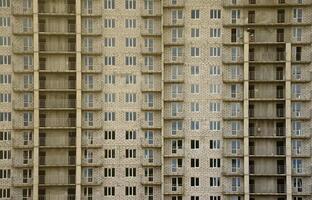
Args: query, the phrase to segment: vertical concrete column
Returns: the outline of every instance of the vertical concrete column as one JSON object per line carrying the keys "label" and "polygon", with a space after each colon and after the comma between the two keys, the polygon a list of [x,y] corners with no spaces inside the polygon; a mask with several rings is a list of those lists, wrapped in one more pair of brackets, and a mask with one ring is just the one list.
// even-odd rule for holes
{"label": "vertical concrete column", "polygon": [[248,31],[244,31],[244,58],[243,77],[244,81],[243,96],[243,103],[244,119],[243,126],[244,142],[243,146],[244,156],[244,200],[249,200],[249,33]]}
{"label": "vertical concrete column", "polygon": [[33,200],[38,200],[38,191],[39,177],[38,179],[39,173],[39,44],[38,23],[38,0],[33,0],[33,42],[34,52],[33,56],[34,72],[33,76],[34,76],[33,80],[34,84],[34,95],[33,99],[34,103],[34,111],[33,115],[34,119],[33,120],[34,124],[33,143],[34,144],[33,151]]}
{"label": "vertical concrete column", "polygon": [[81,0],[76,0],[76,200],[80,200],[81,198],[81,166],[82,152],[81,148],[82,126],[82,113],[81,109],[82,105],[81,106],[82,96],[82,83],[81,62]]}
{"label": "vertical concrete column", "polygon": [[165,168],[164,155],[164,114],[164,96],[165,98],[164,89],[164,51],[163,28],[164,21],[163,16],[164,9],[163,8],[164,4],[163,0],[161,2],[161,23],[160,27],[161,31],[161,53],[162,51],[161,60],[161,128],[162,126],[161,133],[161,200],[163,200],[165,199],[164,195],[165,179],[164,172]]}
{"label": "vertical concrete column", "polygon": [[286,79],[285,86],[285,114],[286,120],[285,124],[286,128],[285,132],[286,136],[285,146],[286,154],[286,184],[287,190],[286,188],[287,196],[287,200],[292,200],[292,195],[291,174],[291,167],[292,163],[291,154],[291,43],[286,43],[286,54],[285,59],[286,57],[285,74],[285,81]]}

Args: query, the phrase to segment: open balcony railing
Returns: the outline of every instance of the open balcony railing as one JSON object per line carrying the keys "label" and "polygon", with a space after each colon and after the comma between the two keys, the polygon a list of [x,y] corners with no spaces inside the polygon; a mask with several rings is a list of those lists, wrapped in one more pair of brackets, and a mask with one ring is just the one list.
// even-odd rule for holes
{"label": "open balcony railing", "polygon": [[76,118],[41,118],[40,117],[39,122],[40,127],[75,127],[76,125]]}
{"label": "open balcony railing", "polygon": [[75,89],[76,87],[76,81],[74,80],[58,80],[52,81],[40,80],[39,83],[39,89],[70,89]]}
{"label": "open balcony railing", "polygon": [[59,138],[55,136],[54,137],[48,136],[50,137],[39,137],[39,145],[43,147],[43,146],[47,146],[52,147],[50,146],[56,147],[73,146],[77,145],[76,144],[76,137],[71,137],[67,139],[61,138]]}
{"label": "open balcony railing", "polygon": [[64,200],[76,200],[75,195],[76,194],[39,194],[38,200],[57,200],[55,199]]}
{"label": "open balcony railing", "polygon": [[272,62],[281,61],[285,61],[285,52],[275,52],[261,53],[249,52],[249,61],[252,62]]}
{"label": "open balcony railing", "polygon": [[46,166],[46,165],[57,166],[62,166],[75,165],[76,163],[76,156],[68,156],[67,158],[63,159],[62,158],[56,159],[52,159],[47,156],[48,157],[44,156],[39,156],[39,165]]}
{"label": "open balcony railing", "polygon": [[54,45],[48,44],[45,42],[40,42],[39,45],[39,51],[46,52],[61,52],[59,51],[66,52],[74,52],[76,49],[76,43],[72,42],[66,44],[68,45]]}
{"label": "open balcony railing", "polygon": [[39,3],[38,10],[40,14],[46,13],[61,14],[75,14],[76,10],[76,8],[75,4],[63,4],[63,5],[56,8],[54,7],[52,7],[47,4],[43,3]]}
{"label": "open balcony railing", "polygon": [[65,176],[61,175],[39,175],[39,184],[42,185],[64,185],[75,184],[75,179],[76,179],[75,175],[69,175]]}
{"label": "open balcony railing", "polygon": [[249,153],[250,155],[259,156],[278,156],[285,155],[285,146],[278,146],[274,147],[277,149],[271,148],[273,149],[261,149],[257,148],[254,146],[249,146]]}
{"label": "open balcony railing", "polygon": [[75,108],[76,106],[76,100],[74,99],[39,99],[39,107],[42,108]]}
{"label": "open balcony railing", "polygon": [[39,23],[39,32],[45,33],[75,33],[76,29],[76,25],[74,24],[59,24],[56,26],[52,26],[48,24],[44,23]]}

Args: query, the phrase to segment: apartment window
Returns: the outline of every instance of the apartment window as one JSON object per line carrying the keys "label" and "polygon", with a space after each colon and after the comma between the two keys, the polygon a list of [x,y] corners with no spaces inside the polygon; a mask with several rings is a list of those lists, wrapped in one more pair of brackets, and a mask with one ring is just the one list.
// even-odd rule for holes
{"label": "apartment window", "polygon": [[303,164],[301,159],[293,159],[292,164],[293,171],[296,173],[302,173],[303,168]]}
{"label": "apartment window", "polygon": [[200,126],[200,122],[198,121],[191,121],[191,130],[199,130]]}
{"label": "apartment window", "polygon": [[299,121],[292,121],[292,133],[297,136],[299,136],[303,134],[302,129],[302,123]]}
{"label": "apartment window", "polygon": [[220,57],[221,55],[221,48],[219,47],[210,47],[210,57]]}
{"label": "apartment window", "polygon": [[172,38],[172,42],[176,42],[180,39],[182,39],[183,35],[183,29],[181,28],[172,28],[172,36],[171,34]]}
{"label": "apartment window", "polygon": [[221,19],[221,10],[217,9],[214,9],[210,10],[210,19]]}
{"label": "apartment window", "polygon": [[136,158],[136,149],[126,149],[125,152],[125,157],[128,158]]}
{"label": "apartment window", "polygon": [[212,112],[220,112],[221,110],[221,106],[220,102],[210,102],[209,105],[209,111]]}
{"label": "apartment window", "polygon": [[104,187],[104,196],[115,196],[115,187]]}
{"label": "apartment window", "polygon": [[191,196],[191,200],[199,200],[199,196]]}
{"label": "apartment window", "polygon": [[137,117],[137,113],[135,112],[126,112],[125,115],[125,121],[136,121]]}
{"label": "apartment window", "polygon": [[220,94],[221,90],[221,85],[217,84],[210,84],[209,86],[209,90],[210,94]]}
{"label": "apartment window", "polygon": [[174,47],[172,48],[171,49],[171,57],[172,61],[177,61],[181,56],[182,58],[182,48],[178,47]]}
{"label": "apartment window", "polygon": [[11,193],[10,188],[0,188],[0,199],[3,199],[1,198],[6,199],[11,197]]}
{"label": "apartment window", "polygon": [[125,64],[128,66],[135,66],[136,64],[136,56],[126,56],[125,59]]}
{"label": "apartment window", "polygon": [[240,149],[240,141],[238,140],[234,140],[230,142],[232,143],[231,144],[232,154],[237,154],[239,149]]}
{"label": "apartment window", "polygon": [[256,0],[249,0],[249,4],[256,4]]}
{"label": "apartment window", "polygon": [[104,131],[104,139],[107,140],[115,140],[115,131],[111,130],[109,131]]}
{"label": "apartment window", "polygon": [[280,23],[285,23],[285,10],[281,9],[280,8],[277,12],[277,22]]}
{"label": "apartment window", "polygon": [[173,121],[171,124],[171,133],[172,135],[176,135],[178,131],[181,131],[182,129],[182,121]]}
{"label": "apartment window", "polygon": [[126,77],[126,84],[136,84],[136,75],[131,75],[127,74]]}
{"label": "apartment window", "polygon": [[11,101],[11,94],[9,93],[0,93],[0,103],[10,103]]}
{"label": "apartment window", "polygon": [[220,168],[221,166],[221,159],[212,158],[214,159],[210,159],[210,168]]}
{"label": "apartment window", "polygon": [[152,112],[145,112],[145,120],[148,126],[153,126],[154,124],[154,113]]}
{"label": "apartment window", "polygon": [[125,0],[125,9],[136,9],[136,0]]}
{"label": "apartment window", "polygon": [[199,166],[199,159],[191,159],[191,167],[194,168],[198,168]]}
{"label": "apartment window", "polygon": [[240,10],[232,10],[231,13],[231,20],[232,24],[236,24],[238,19],[240,19]]}
{"label": "apartment window", "polygon": [[105,56],[104,59],[104,64],[107,66],[114,66],[115,64],[115,56]]}
{"label": "apartment window", "polygon": [[300,155],[302,152],[303,144],[301,140],[292,140],[292,149],[295,154]]}
{"label": "apartment window", "polygon": [[115,38],[113,37],[111,38],[104,38],[104,46],[107,47],[115,47]]}
{"label": "apartment window", "polygon": [[116,80],[115,75],[105,75],[104,79],[104,83],[107,84],[115,84]]}
{"label": "apartment window", "polygon": [[199,57],[200,55],[200,49],[197,47],[191,47],[191,56],[194,57]]}
{"label": "apartment window", "polygon": [[191,182],[191,186],[194,187],[198,187],[199,185],[199,177],[191,177],[191,181],[189,182]]}
{"label": "apartment window", "polygon": [[231,97],[233,98],[237,98],[237,97],[239,93],[239,85],[235,84],[236,85],[231,85]]}
{"label": "apartment window", "polygon": [[297,41],[299,42],[302,41],[302,34],[303,32],[302,28],[296,27],[294,27],[293,30],[293,38]]}
{"label": "apartment window", "polygon": [[125,134],[125,139],[128,140],[135,140],[136,139],[136,135],[137,135],[136,131],[130,130],[132,131],[126,131]]}
{"label": "apartment window", "polygon": [[84,122],[89,126],[93,126],[94,117],[93,114],[95,113],[91,112],[85,112],[84,115]]}
{"label": "apartment window", "polygon": [[116,94],[114,93],[105,93],[104,96],[104,102],[108,103],[112,103],[115,102],[116,96]]}
{"label": "apartment window", "polygon": [[221,122],[219,121],[210,121],[209,124],[209,130],[214,131],[220,131],[221,129]]}
{"label": "apartment window", "polygon": [[177,20],[181,20],[183,17],[183,10],[172,10],[171,17],[172,17],[171,20],[172,18],[172,23],[175,24],[179,21]]}
{"label": "apartment window", "polygon": [[292,69],[292,75],[293,79],[297,80],[301,80],[302,76],[302,73],[301,66],[295,65],[297,66],[293,66]]}
{"label": "apartment window", "polygon": [[115,9],[115,0],[104,0],[104,9]]}
{"label": "apartment window", "polygon": [[[210,196],[210,200],[221,200],[221,196]],[[233,200],[235,199],[230,199]]]}
{"label": "apartment window", "polygon": [[198,10],[191,10],[191,19],[199,19],[200,13],[200,11]]}
{"label": "apartment window", "polygon": [[221,37],[221,29],[219,28],[210,28],[210,37],[213,38],[217,38]]}
{"label": "apartment window", "polygon": [[0,65],[7,65],[11,64],[11,55],[0,55]]}
{"label": "apartment window", "polygon": [[11,170],[9,169],[0,169],[0,179],[7,179],[11,178]]}
{"label": "apartment window", "polygon": [[191,102],[191,112],[199,112],[199,103],[197,102]]}
{"label": "apartment window", "polygon": [[239,177],[233,177],[232,180],[232,191],[235,192],[239,190],[241,183],[240,184],[241,181]]}
{"label": "apartment window", "polygon": [[136,38],[126,38],[125,45],[127,47],[136,47]]}
{"label": "apartment window", "polygon": [[105,149],[104,152],[104,158],[115,158],[115,149]]}
{"label": "apartment window", "polygon": [[11,23],[10,17],[0,17],[0,27],[10,27],[10,23],[11,25],[10,21]]}
{"label": "apartment window", "polygon": [[292,87],[292,93],[295,98],[301,98],[301,85],[297,84],[293,84]]}
{"label": "apartment window", "polygon": [[297,8],[293,9],[293,17],[296,22],[301,23],[303,20],[303,9],[301,8]]}
{"label": "apartment window", "polygon": [[115,28],[115,23],[116,25],[115,20],[115,19],[104,19],[104,28]]}
{"label": "apartment window", "polygon": [[209,67],[209,74],[213,76],[221,75],[221,69],[219,65],[213,65]]}
{"label": "apartment window", "polygon": [[136,177],[136,168],[125,168],[125,176],[128,177]]}
{"label": "apartment window", "polygon": [[10,0],[0,0],[0,8],[9,8],[10,6]]}
{"label": "apartment window", "polygon": [[231,166],[232,164],[231,171],[232,172],[234,173],[237,172],[239,168],[240,170],[240,159],[234,158],[236,159],[232,159]]}
{"label": "apartment window", "polygon": [[125,102],[128,103],[135,103],[137,98],[136,97],[136,93],[126,93],[125,98]]}
{"label": "apartment window", "polygon": [[234,122],[231,122],[231,134],[233,135],[237,135],[240,131],[240,122],[236,121],[232,121]]}
{"label": "apartment window", "polygon": [[136,196],[136,187],[135,186],[131,186],[130,188],[130,186],[126,186],[125,189],[125,195],[128,196]]}
{"label": "apartment window", "polygon": [[0,141],[10,141],[11,139],[11,132],[9,131],[0,131]]}
{"label": "apartment window", "polygon": [[199,149],[199,140],[191,140],[191,149]]}
{"label": "apartment window", "polygon": [[210,140],[210,149],[214,149],[215,150],[220,149],[221,143],[220,145],[220,140]]}
{"label": "apartment window", "polygon": [[240,103],[231,103],[231,116],[234,117],[238,117],[239,113],[240,113],[241,107]]}
{"label": "apartment window", "polygon": [[220,177],[210,177],[210,187],[219,187],[220,185]]}
{"label": "apartment window", "polygon": [[199,94],[199,84],[191,84],[191,93],[194,94]]}
{"label": "apartment window", "polygon": [[191,75],[199,75],[199,66],[191,66]]}
{"label": "apartment window", "polygon": [[[24,55],[23,58],[23,62],[24,68],[25,70],[30,69],[33,65],[33,57],[30,55]],[[0,59],[1,60],[1,57]],[[1,64],[1,61],[0,62]]]}
{"label": "apartment window", "polygon": [[255,11],[248,11],[248,23],[255,23]]}
{"label": "apartment window", "polygon": [[200,29],[198,28],[192,28],[191,31],[191,37],[194,38],[198,38],[199,37]]}
{"label": "apartment window", "polygon": [[11,44],[11,38],[8,36],[0,36],[0,46],[10,46]]}
{"label": "apartment window", "polygon": [[11,151],[9,150],[0,150],[0,160],[6,160],[11,159]]}
{"label": "apartment window", "polygon": [[232,47],[231,50],[231,60],[235,62],[238,61],[240,54],[240,48],[238,47]]}
{"label": "apartment window", "polygon": [[294,192],[303,192],[303,182],[302,178],[295,177],[294,179],[293,177],[293,186]]}
{"label": "apartment window", "polygon": [[0,122],[10,122],[11,120],[11,112],[0,112]]}
{"label": "apartment window", "polygon": [[132,28],[130,29],[136,28],[136,19],[126,19],[125,22],[125,28]]}
{"label": "apartment window", "polygon": [[104,115],[104,121],[115,121],[115,112],[105,112]]}

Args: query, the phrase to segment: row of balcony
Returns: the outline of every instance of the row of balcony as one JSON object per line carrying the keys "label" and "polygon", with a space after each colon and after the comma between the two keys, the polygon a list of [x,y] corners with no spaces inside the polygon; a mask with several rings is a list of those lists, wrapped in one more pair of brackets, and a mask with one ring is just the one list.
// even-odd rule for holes
{"label": "row of balcony", "polygon": [[[75,90],[76,88],[76,82],[75,80],[51,81],[45,81],[41,80],[43,81],[39,81],[39,88],[40,90],[51,91],[58,91],[62,90],[67,91]],[[33,90],[34,87],[33,84],[26,84],[18,82],[14,82],[13,87],[14,90],[18,91],[23,90],[21,91]],[[83,90],[94,91],[100,91],[102,88],[101,84],[83,84],[82,87]]]}
{"label": "row of balcony", "polygon": [[[222,6],[228,8],[233,8],[242,7],[247,8],[266,7],[288,7],[290,6],[299,7],[311,5],[311,1],[307,0],[301,1],[303,3],[299,3],[299,1],[297,0],[262,0],[258,1],[254,0],[239,0],[235,1],[229,0],[222,0]],[[232,3],[235,2],[237,3]]]}

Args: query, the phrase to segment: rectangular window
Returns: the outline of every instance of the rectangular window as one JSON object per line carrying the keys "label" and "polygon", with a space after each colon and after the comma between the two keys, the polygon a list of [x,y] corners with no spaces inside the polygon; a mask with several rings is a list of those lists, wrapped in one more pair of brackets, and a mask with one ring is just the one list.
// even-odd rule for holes
{"label": "rectangular window", "polygon": [[11,23],[10,17],[0,17],[0,27],[10,27]]}
{"label": "rectangular window", "polygon": [[125,9],[136,9],[136,0],[125,0]]}
{"label": "rectangular window", "polygon": [[221,29],[219,28],[211,28],[210,31],[210,37],[213,38],[220,38],[221,36]]}
{"label": "rectangular window", "polygon": [[115,47],[115,38],[113,37],[111,38],[104,38],[104,46],[107,47]]}
{"label": "rectangular window", "polygon": [[115,140],[115,131],[113,130],[109,130],[111,131],[104,131],[104,139],[107,140]]}
{"label": "rectangular window", "polygon": [[104,121],[115,121],[115,112],[105,112],[104,115]]}
{"label": "rectangular window", "polygon": [[209,124],[209,130],[214,131],[220,131],[221,129],[221,122],[219,121],[210,121]]}
{"label": "rectangular window", "polygon": [[191,56],[194,57],[199,57],[200,55],[200,48],[196,47],[191,47]]}
{"label": "rectangular window", "polygon": [[10,0],[0,0],[0,8],[9,8],[10,6]]}
{"label": "rectangular window", "polygon": [[0,141],[10,141],[11,139],[11,132],[9,131],[0,131]]}
{"label": "rectangular window", "polygon": [[198,28],[192,28],[191,31],[191,37],[194,38],[199,38],[200,34],[200,29]]}
{"label": "rectangular window", "polygon": [[104,19],[104,28],[115,28],[115,19]]}
{"label": "rectangular window", "polygon": [[104,64],[107,66],[114,66],[115,64],[115,56],[105,56],[104,59]]}
{"label": "rectangular window", "polygon": [[214,9],[210,10],[210,19],[221,19],[221,10],[217,9]]}
{"label": "rectangular window", "polygon": [[8,36],[0,36],[0,46],[10,46],[11,44],[11,38]]}
{"label": "rectangular window", "polygon": [[11,55],[0,55],[0,65],[7,65],[11,64]]}
{"label": "rectangular window", "polygon": [[200,10],[191,10],[191,19],[199,19],[200,14]]}
{"label": "rectangular window", "polygon": [[210,177],[210,187],[219,187],[220,185],[220,177]]}
{"label": "rectangular window", "polygon": [[221,48],[219,47],[210,47],[210,57],[220,57],[221,55]]}
{"label": "rectangular window", "polygon": [[115,9],[115,0],[104,0],[104,9]]}
{"label": "rectangular window", "polygon": [[127,28],[131,29],[136,28],[136,19],[126,19],[125,22],[125,28]]}

